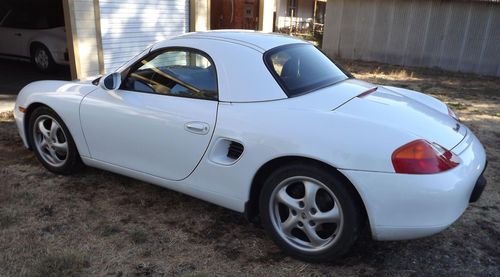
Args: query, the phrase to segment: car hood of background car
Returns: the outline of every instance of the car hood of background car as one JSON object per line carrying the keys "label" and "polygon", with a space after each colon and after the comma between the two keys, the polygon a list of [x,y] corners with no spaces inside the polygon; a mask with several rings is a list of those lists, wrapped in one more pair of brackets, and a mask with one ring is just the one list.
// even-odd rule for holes
{"label": "car hood of background car", "polygon": [[380,86],[354,79],[350,79],[311,93],[295,98],[308,106],[323,110],[330,110],[336,113],[351,117],[356,117],[364,121],[369,121],[413,134],[418,137],[428,141],[437,143],[450,150],[463,139],[467,133],[467,128],[449,115],[446,105],[439,100],[423,94],[409,90]]}

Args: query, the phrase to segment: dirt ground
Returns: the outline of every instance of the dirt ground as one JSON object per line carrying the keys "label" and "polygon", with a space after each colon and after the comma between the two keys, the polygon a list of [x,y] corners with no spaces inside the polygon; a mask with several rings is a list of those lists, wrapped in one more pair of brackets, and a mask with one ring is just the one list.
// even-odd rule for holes
{"label": "dirt ground", "polygon": [[358,78],[376,83],[394,85],[422,91],[447,102],[477,135],[488,150],[489,167],[485,173],[489,183],[479,202],[472,204],[458,221],[442,233],[431,237],[412,241],[380,242],[372,241],[367,232],[357,243],[346,257],[330,263],[320,264],[308,264],[286,257],[265,235],[261,228],[247,223],[240,214],[216,206],[172,191],[96,169],[87,168],[77,175],[66,177],[54,175],[43,168],[31,152],[23,148],[11,115],[5,112],[0,118],[0,276],[21,275],[41,276],[54,275],[107,275],[111,276],[206,275],[302,275],[311,276],[334,275],[473,275],[500,276],[500,173],[500,79],[442,72],[434,70],[411,69],[370,63],[344,62],[345,66]]}

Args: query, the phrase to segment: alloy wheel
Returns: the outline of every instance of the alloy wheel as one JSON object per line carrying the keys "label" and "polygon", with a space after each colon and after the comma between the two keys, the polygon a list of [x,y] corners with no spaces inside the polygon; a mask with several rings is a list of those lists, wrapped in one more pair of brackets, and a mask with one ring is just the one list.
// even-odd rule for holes
{"label": "alloy wheel", "polygon": [[43,160],[53,167],[62,167],[68,158],[68,143],[66,135],[58,122],[52,117],[48,115],[42,115],[37,118],[33,127],[33,135],[36,148]]}
{"label": "alloy wheel", "polygon": [[35,63],[42,69],[47,69],[49,65],[49,57],[47,52],[43,49],[38,49],[35,54]]}
{"label": "alloy wheel", "polygon": [[272,194],[270,200],[269,210],[271,221],[279,236],[283,239],[291,246],[300,250],[308,252],[317,252],[328,248],[335,244],[339,238],[343,227],[344,218],[341,206],[337,198],[330,188],[318,180],[309,177],[301,176],[296,176],[285,179],[277,185]]}

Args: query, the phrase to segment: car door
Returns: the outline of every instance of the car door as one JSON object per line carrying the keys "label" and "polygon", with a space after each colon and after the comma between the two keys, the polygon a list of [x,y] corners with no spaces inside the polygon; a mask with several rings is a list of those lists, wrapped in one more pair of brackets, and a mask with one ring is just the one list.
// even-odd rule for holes
{"label": "car door", "polygon": [[82,102],[80,112],[82,127],[92,158],[104,162],[171,180],[180,180],[187,177],[196,167],[208,147],[215,127],[218,103],[217,98],[217,78],[214,63],[208,55],[198,50],[185,48],[170,48],[154,51],[127,69],[122,74],[123,81],[119,90],[107,91],[100,87],[85,97]]}

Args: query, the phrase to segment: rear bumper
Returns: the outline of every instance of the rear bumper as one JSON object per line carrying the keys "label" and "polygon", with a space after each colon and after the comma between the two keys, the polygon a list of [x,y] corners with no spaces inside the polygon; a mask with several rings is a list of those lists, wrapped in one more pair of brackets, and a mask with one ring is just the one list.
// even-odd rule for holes
{"label": "rear bumper", "polygon": [[460,217],[467,207],[470,201],[478,200],[486,181],[482,175],[486,165],[486,155],[482,145],[472,132],[468,132],[467,137],[455,148],[461,152],[454,152],[462,158],[462,163],[456,168],[439,174],[419,175],[343,170],[340,171],[351,180],[360,194],[367,210],[373,237],[378,240],[394,240],[419,238],[437,233],[445,229]]}
{"label": "rear bumper", "polygon": [[[487,181],[483,174],[482,174],[481,174],[478,179],[471,194],[471,196],[469,200],[470,203],[476,202],[480,197],[486,186],[487,182]],[[484,169],[483,168],[483,173],[484,173],[485,168],[486,170],[487,162],[486,165]]]}

